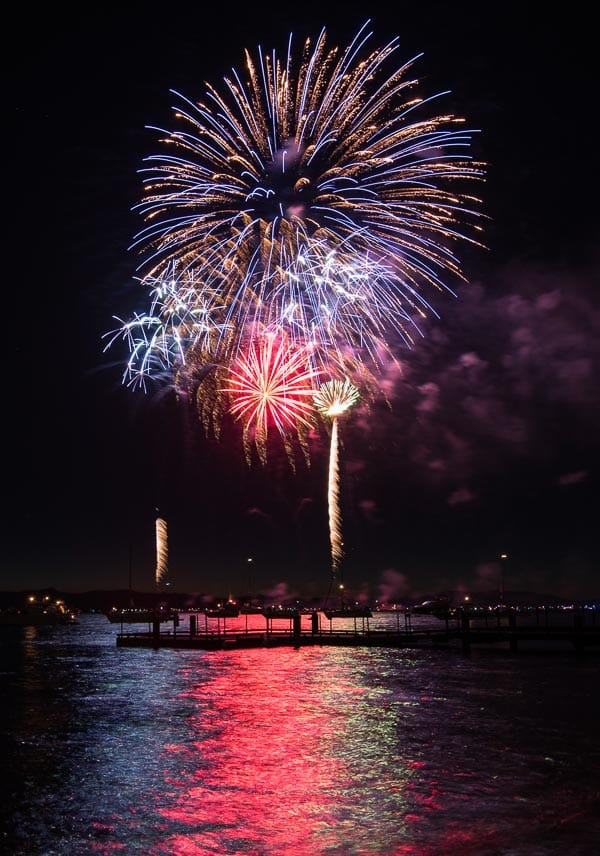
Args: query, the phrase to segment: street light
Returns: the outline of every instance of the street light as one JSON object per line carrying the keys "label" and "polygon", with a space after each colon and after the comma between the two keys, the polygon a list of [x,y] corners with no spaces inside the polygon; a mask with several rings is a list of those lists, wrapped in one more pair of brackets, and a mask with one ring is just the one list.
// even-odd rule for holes
{"label": "street light", "polygon": [[505,592],[504,587],[505,567],[508,560],[508,553],[500,553],[500,593],[499,591],[500,598],[500,603],[503,604],[504,602],[504,596]]}
{"label": "street light", "polygon": [[252,585],[252,566],[253,560],[252,556],[247,558],[248,580],[248,591],[249,607],[253,606],[252,605],[253,594]]}

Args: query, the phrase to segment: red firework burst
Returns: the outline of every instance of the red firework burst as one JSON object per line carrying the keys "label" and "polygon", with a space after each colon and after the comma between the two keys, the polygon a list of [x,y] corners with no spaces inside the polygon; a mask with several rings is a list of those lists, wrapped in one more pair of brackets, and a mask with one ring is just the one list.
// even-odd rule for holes
{"label": "red firework burst", "polygon": [[266,439],[269,426],[275,426],[284,437],[292,429],[302,426],[309,427],[313,424],[313,397],[319,372],[311,366],[308,349],[285,341],[278,337],[268,335],[258,341],[250,344],[247,353],[241,353],[229,371],[228,382],[223,391],[229,395],[231,400],[229,411],[236,419],[244,422],[245,430],[254,429],[258,438]]}

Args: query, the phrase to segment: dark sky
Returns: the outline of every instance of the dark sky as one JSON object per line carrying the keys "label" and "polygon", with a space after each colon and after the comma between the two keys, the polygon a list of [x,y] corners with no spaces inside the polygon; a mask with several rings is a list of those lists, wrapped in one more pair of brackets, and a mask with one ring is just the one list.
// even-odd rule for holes
{"label": "dark sky", "polygon": [[435,303],[441,317],[430,321],[414,350],[399,352],[404,372],[396,379],[393,406],[359,411],[343,425],[342,484],[347,584],[375,596],[497,586],[499,553],[508,552],[506,589],[600,597],[599,540],[597,530],[600,447],[600,315],[595,111],[598,79],[594,26],[584,4],[540,12],[535,4],[320,4],[224,5],[207,16],[199,4],[180,3],[156,12],[83,7],[72,12],[53,8],[19,18],[7,36],[16,56],[4,73],[5,292],[8,296],[4,456],[3,526],[0,588],[13,589],[50,585],[72,591],[126,586],[131,554],[134,588],[152,590],[154,574],[154,520],[158,508],[169,524],[170,565],[176,589],[220,593],[248,588],[305,593],[325,592],[329,579],[326,491],[326,441],[316,442],[310,471],[300,464],[294,476],[276,443],[265,468],[246,465],[237,432],[226,429],[219,443],[206,438],[189,412],[168,393],[143,395],[121,387],[121,365],[103,351],[102,335],[144,301],[133,280],[137,258],[127,248],[143,222],[131,209],[141,197],[141,160],[156,149],[156,136],[146,125],[170,125],[173,88],[195,98],[206,80],[216,83],[257,44],[284,52],[290,30],[301,40],[327,26],[332,42],[344,45],[370,15],[376,46],[399,34],[403,59],[424,52],[416,68],[426,94],[450,89],[445,105],[477,129],[474,155],[489,164],[483,194],[487,249],[460,253],[469,285]]}

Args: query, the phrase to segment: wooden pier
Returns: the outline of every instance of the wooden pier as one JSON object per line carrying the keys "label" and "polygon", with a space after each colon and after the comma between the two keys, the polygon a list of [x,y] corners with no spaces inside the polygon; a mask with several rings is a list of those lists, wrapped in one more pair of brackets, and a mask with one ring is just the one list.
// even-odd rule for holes
{"label": "wooden pier", "polygon": [[179,627],[174,623],[173,628],[165,631],[157,621],[147,632],[121,631],[117,636],[117,646],[127,648],[163,648],[212,651],[260,648],[320,646],[453,649],[468,653],[472,647],[502,649],[514,654],[535,651],[569,651],[578,654],[600,652],[600,621],[596,621],[596,610],[589,615],[577,612],[560,625],[549,623],[547,613],[541,621],[538,614],[535,621],[529,614],[510,613],[502,620],[465,613],[441,619],[437,629],[413,628],[409,620],[395,629],[372,628],[369,621],[356,622],[350,629],[336,627],[332,620],[325,624],[313,619],[309,630],[302,629],[300,615],[289,618],[286,628],[267,620],[265,629],[228,629],[225,622],[216,627],[199,629],[195,617],[190,615],[189,627]]}

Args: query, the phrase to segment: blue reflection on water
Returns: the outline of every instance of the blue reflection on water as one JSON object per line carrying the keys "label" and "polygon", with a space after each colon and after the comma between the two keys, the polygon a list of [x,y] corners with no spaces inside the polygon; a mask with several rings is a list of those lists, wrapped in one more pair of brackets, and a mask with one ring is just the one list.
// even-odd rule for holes
{"label": "blue reflection on water", "polygon": [[598,657],[576,659],[570,654],[512,656],[490,652],[461,652],[317,647],[218,652],[117,649],[115,639],[118,628],[101,616],[84,614],[76,627],[32,628],[2,633],[2,852],[9,854],[167,854],[197,856],[208,854],[379,856],[466,854],[568,854],[590,856],[600,836],[600,771]]}

